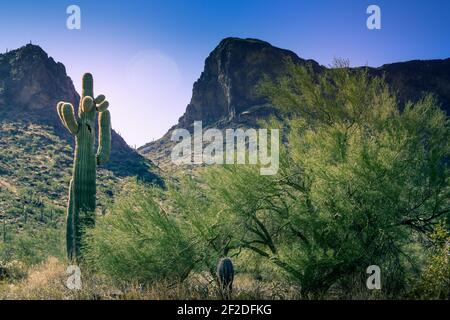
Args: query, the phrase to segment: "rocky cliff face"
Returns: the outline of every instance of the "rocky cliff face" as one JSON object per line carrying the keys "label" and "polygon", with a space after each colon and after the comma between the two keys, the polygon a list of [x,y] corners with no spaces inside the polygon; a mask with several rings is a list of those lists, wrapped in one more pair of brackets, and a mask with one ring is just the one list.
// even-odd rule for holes
{"label": "rocky cliff face", "polygon": [[[254,126],[259,118],[263,118],[273,114],[277,111],[267,104],[265,100],[256,94],[255,88],[265,75],[274,80],[285,73],[285,62],[288,58],[299,64],[310,63],[316,73],[322,72],[325,68],[313,60],[305,60],[288,50],[277,48],[264,41],[253,39],[226,38],[210,53],[205,62],[204,70],[199,78],[194,84],[192,98],[184,114],[176,125],[163,137],[140,148],[140,152],[158,161],[169,155],[170,139],[171,131],[175,128],[182,128],[191,129],[194,121],[202,120],[205,126],[212,125],[222,127]],[[369,68],[369,73],[375,76],[385,75],[387,81],[393,90],[397,92],[401,105],[409,100],[415,101],[421,98],[427,92],[434,93],[446,111],[450,114],[450,58],[445,60],[412,61],[399,63],[387,64],[377,68]]]}
{"label": "rocky cliff face", "polygon": [[[306,63],[291,51],[273,47],[268,43],[260,40],[252,39],[226,38],[212,51],[206,60],[204,70],[198,80],[194,83],[192,99],[187,107],[185,114],[179,120],[179,127],[189,127],[194,120],[201,120],[207,125],[223,119],[232,120],[239,116],[242,112],[247,111],[252,107],[264,105],[266,101],[255,93],[255,85],[265,77],[276,78],[285,72],[285,59],[289,58],[299,63]],[[320,66],[314,61],[310,61],[319,70]]]}
{"label": "rocky cliff face", "polygon": [[49,109],[53,102],[57,101],[63,97],[70,101],[76,101],[78,96],[71,80],[67,75],[64,65],[56,62],[50,57],[38,46],[28,44],[22,48],[0,55],[0,111],[20,112],[29,111],[39,113]]}
{"label": "rocky cliff face", "polygon": [[417,60],[388,64],[382,66],[378,68],[370,68],[370,71],[373,75],[380,76],[384,75],[391,88],[396,91],[399,100],[401,105],[409,101],[416,101],[423,97],[425,93],[430,93],[434,94],[442,105],[442,107],[450,116],[450,58],[445,59],[429,60]]}
{"label": "rocky cliff face", "polygon": [[[311,63],[315,72],[320,72],[325,68],[313,60],[304,60],[291,51],[275,47],[264,41],[253,39],[226,38],[210,53],[205,62],[204,70],[198,80],[194,83],[192,98],[184,114],[179,120],[178,127],[189,127],[194,120],[201,120],[207,125],[224,119],[231,120],[235,119],[241,114],[257,106],[265,105],[266,101],[257,95],[254,87],[266,76],[274,80],[285,73],[285,59],[290,59],[299,64]],[[378,68],[369,68],[371,74],[379,76],[385,75],[387,81],[398,94],[402,103],[408,100],[414,101],[421,98],[425,92],[431,92],[437,95],[446,110],[450,110],[450,59],[444,60],[430,60],[422,61],[418,60],[384,65]]]}
{"label": "rocky cliff face", "polygon": [[[80,98],[74,87],[72,80],[67,76],[64,64],[55,62],[40,46],[29,44],[18,49],[0,55],[0,121],[18,121],[45,125],[52,128],[55,134],[73,145],[73,138],[63,127],[58,118],[56,111],[56,103],[61,100],[72,102],[77,109]],[[135,175],[145,180],[161,183],[159,177],[148,169],[154,167],[152,163],[145,159],[134,150],[130,148],[122,138],[113,130],[112,135],[112,148],[111,161],[105,166],[119,176],[126,176]]]}

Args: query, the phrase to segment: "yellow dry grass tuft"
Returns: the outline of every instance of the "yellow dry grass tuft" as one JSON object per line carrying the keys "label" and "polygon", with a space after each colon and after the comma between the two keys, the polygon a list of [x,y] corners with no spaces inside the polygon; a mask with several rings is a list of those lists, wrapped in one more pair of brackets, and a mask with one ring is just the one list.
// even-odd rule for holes
{"label": "yellow dry grass tuft", "polygon": [[[221,297],[213,277],[208,274],[193,274],[186,281],[179,283],[160,282],[144,285],[133,283],[118,284],[105,277],[87,272],[82,272],[82,290],[71,290],[66,287],[66,283],[69,276],[66,272],[67,265],[53,256],[44,262],[29,269],[26,278],[13,282],[0,284],[0,299],[21,300],[70,300],[74,299],[87,300],[108,300],[112,299],[129,300],[172,300],[177,299],[200,300],[215,300]],[[235,279],[235,287],[232,299],[289,299],[296,298],[294,288],[287,288],[273,283],[258,281],[248,275],[237,275]]]}

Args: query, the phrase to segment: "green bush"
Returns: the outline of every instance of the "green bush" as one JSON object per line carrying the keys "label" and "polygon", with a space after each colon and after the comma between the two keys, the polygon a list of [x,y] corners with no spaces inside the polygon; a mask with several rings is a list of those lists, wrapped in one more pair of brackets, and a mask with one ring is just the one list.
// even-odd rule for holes
{"label": "green bush", "polygon": [[[211,197],[206,191],[204,181],[197,179],[188,177],[184,177],[176,184],[168,184],[167,202],[181,224],[184,232],[192,239],[192,243],[197,253],[195,268],[198,272],[206,271],[215,276],[217,263],[219,259],[230,254],[230,250],[235,249],[239,246],[239,240],[236,236],[238,217],[226,211],[223,205],[222,201],[217,201]],[[206,171],[202,174],[208,174]]]}
{"label": "green bush", "polygon": [[29,226],[31,227],[26,227],[18,233],[14,232],[10,232],[6,242],[0,242],[0,261],[6,262],[13,261],[20,261],[27,266],[29,266],[40,263],[45,260],[50,256],[61,258],[64,258],[64,233],[62,228],[52,228],[45,226],[41,227],[37,226]]}
{"label": "green bush", "polygon": [[124,192],[117,197],[114,206],[110,209],[111,213],[99,218],[96,227],[88,233],[86,243],[86,259],[89,265],[94,267],[99,272],[120,280],[136,281],[144,283],[162,280],[177,281],[185,279],[194,266],[195,252],[188,236],[184,233],[177,220],[163,205],[163,195],[160,189],[154,188],[135,182],[128,182],[124,187]]}
{"label": "green bush", "polygon": [[435,229],[430,238],[432,239],[431,254],[428,261],[418,280],[415,279],[414,283],[413,298],[429,299],[444,299],[449,300],[450,298],[450,233],[442,222]]}
{"label": "green bush", "polygon": [[418,266],[419,259],[409,252],[409,246],[431,232],[434,224],[448,215],[450,196],[448,159],[450,155],[450,133],[447,117],[432,97],[427,97],[414,104],[408,104],[401,113],[395,98],[382,79],[370,77],[365,70],[351,71],[341,64],[316,78],[306,68],[292,64],[289,76],[274,83],[264,83],[261,87],[275,105],[286,111],[286,119],[281,123],[273,122],[263,126],[284,128],[285,147],[281,149],[279,173],[273,176],[261,176],[258,168],[250,166],[230,166],[226,170],[218,169],[206,178],[205,198],[219,208],[225,220],[232,218],[232,242],[236,243],[235,251],[251,250],[275,265],[290,279],[299,283],[304,297],[317,297],[326,294],[332,287],[346,279],[350,282],[360,278],[359,287],[364,287],[365,271],[369,265],[380,265],[383,276],[382,288],[384,296],[397,296],[406,289],[406,274]]}
{"label": "green bush", "polygon": [[[177,180],[164,191],[129,181],[108,214],[100,219],[96,228],[89,232],[87,261],[99,271],[116,279],[146,282],[161,280],[180,281],[192,271],[197,273],[212,272],[220,257],[232,255],[239,272],[254,272],[256,277],[272,278],[300,289],[303,298],[333,295],[340,297],[399,297],[409,291],[408,278],[423,272],[422,296],[442,297],[446,295],[448,257],[443,246],[432,256],[429,266],[424,268],[426,240],[432,234],[435,224],[447,218],[450,196],[448,160],[450,156],[450,133],[447,117],[432,97],[427,97],[414,104],[407,104],[401,112],[395,97],[389,90],[382,78],[371,78],[365,70],[349,71],[343,63],[317,77],[312,76],[307,68],[291,64],[289,76],[274,83],[263,83],[261,88],[275,105],[286,112],[283,122],[273,121],[262,125],[272,128],[284,128],[279,172],[272,176],[261,176],[258,166],[230,166],[200,169],[190,178]],[[365,283],[367,266],[379,265],[382,272],[382,291],[373,294],[368,293]]]}

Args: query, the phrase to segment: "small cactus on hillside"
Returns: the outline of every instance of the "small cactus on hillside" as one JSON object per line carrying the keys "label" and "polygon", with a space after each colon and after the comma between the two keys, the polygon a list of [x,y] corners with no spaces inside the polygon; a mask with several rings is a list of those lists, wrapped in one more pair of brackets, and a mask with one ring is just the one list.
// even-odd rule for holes
{"label": "small cactus on hillside", "polygon": [[231,299],[233,281],[234,279],[234,268],[231,259],[226,257],[220,260],[217,266],[217,272],[216,270],[217,279],[221,296],[225,299]]}
{"label": "small cactus on hillside", "polygon": [[[111,129],[110,114],[107,109],[109,105],[103,94],[94,99],[93,86],[93,76],[87,72],[83,77],[82,84],[82,95],[76,117],[72,103],[62,102],[57,103],[57,111],[62,123],[75,138],[75,149],[73,175],[70,183],[67,216],[67,228],[66,235],[68,259],[77,262],[81,257],[81,251],[82,239],[85,228],[94,226],[95,222],[96,196],[96,166],[108,162],[111,146]],[[97,153],[95,153],[95,122],[97,115],[99,132]]]}

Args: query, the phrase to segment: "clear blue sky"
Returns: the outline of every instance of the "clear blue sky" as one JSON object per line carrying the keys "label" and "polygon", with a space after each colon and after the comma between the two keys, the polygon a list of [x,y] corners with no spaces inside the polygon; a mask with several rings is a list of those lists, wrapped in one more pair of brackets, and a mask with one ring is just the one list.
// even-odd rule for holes
{"label": "clear blue sky", "polygon": [[[160,137],[182,115],[190,98],[193,82],[199,77],[206,57],[222,38],[230,36],[259,38],[279,47],[290,49],[302,57],[314,59],[324,65],[329,65],[334,57],[348,58],[353,65],[379,66],[385,63],[415,59],[450,58],[450,0],[427,1],[413,0],[368,1],[360,0],[341,1],[321,0],[310,1],[292,0],[164,0],[92,1],[58,0],[26,1],[16,0],[0,3],[0,50],[13,49],[31,41],[42,46],[54,59],[63,63],[78,89],[82,72],[89,71],[95,75],[97,93],[105,93],[110,99],[114,126],[131,145],[139,145]],[[382,30],[367,30],[366,25],[366,9],[371,3],[381,7]],[[81,30],[67,30],[66,25],[66,8],[73,3],[81,7]]]}

